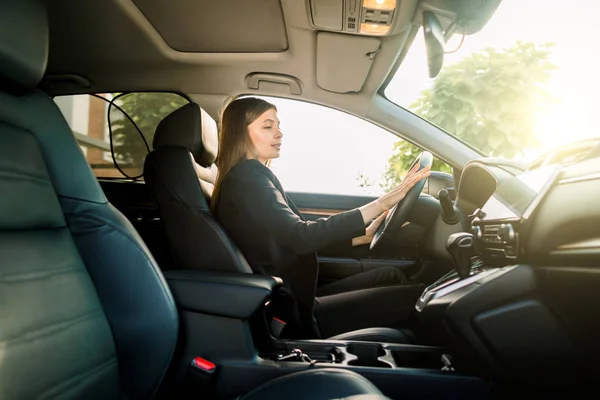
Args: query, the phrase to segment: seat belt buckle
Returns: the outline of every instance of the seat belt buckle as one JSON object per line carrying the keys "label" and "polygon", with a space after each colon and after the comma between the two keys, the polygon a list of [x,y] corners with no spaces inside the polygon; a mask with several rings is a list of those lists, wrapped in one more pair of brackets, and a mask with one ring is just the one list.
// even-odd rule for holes
{"label": "seat belt buckle", "polygon": [[271,333],[275,338],[279,338],[283,330],[286,325],[286,322],[278,318],[274,317],[273,316],[271,322],[270,327]]}
{"label": "seat belt buckle", "polygon": [[191,361],[187,369],[184,380],[181,386],[184,393],[191,393],[200,390],[204,393],[213,393],[216,380],[217,365],[214,363],[202,357],[194,357]]}
{"label": "seat belt buckle", "polygon": [[193,370],[199,373],[207,375],[212,375],[216,370],[216,364],[203,358],[199,357],[195,357],[191,363]]}

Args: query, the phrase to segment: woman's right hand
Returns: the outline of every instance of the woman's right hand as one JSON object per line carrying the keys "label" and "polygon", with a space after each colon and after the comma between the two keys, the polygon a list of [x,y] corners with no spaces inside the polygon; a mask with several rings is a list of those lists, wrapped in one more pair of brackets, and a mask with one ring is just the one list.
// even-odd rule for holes
{"label": "woman's right hand", "polygon": [[362,214],[365,224],[390,209],[403,200],[410,189],[419,181],[426,178],[430,175],[430,166],[426,167],[419,171],[419,164],[417,163],[408,173],[401,183],[395,188],[386,194],[374,201],[366,205],[359,208]]}

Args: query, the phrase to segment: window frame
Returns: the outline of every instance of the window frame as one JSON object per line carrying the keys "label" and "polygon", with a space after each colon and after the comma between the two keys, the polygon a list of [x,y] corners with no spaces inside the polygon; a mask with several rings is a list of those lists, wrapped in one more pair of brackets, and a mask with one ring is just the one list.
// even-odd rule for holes
{"label": "window frame", "polygon": [[[351,117],[356,118],[394,136],[396,140],[401,140],[423,151],[431,151],[422,147],[399,133],[365,117],[357,115],[340,108],[303,99],[288,97],[280,95],[275,95],[259,93],[245,93],[237,97],[256,97],[261,98],[267,101],[271,99],[279,99],[287,101],[294,101],[304,103],[313,106],[322,107],[326,109],[339,112]],[[299,191],[291,188],[290,193],[299,193],[319,195],[350,196],[363,196],[372,197],[371,195],[365,194],[351,194],[329,193],[313,192]],[[438,155],[432,152],[434,158],[444,163],[450,167],[452,171],[450,174],[456,178],[457,171],[462,170]],[[423,120],[441,132],[444,132],[436,126],[425,120]],[[396,104],[385,98],[388,101],[396,107],[401,108]],[[412,115],[422,120],[419,116],[411,112]],[[455,139],[458,139],[452,135],[448,135]],[[460,142],[463,143],[463,141],[459,139]],[[439,171],[444,173],[444,171]],[[284,134],[285,136],[285,127]]]}

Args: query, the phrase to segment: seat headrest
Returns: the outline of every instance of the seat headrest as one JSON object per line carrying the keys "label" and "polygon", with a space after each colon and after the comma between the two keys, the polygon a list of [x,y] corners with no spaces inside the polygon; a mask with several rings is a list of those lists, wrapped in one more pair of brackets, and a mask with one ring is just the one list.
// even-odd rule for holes
{"label": "seat headrest", "polygon": [[174,111],[162,120],[157,127],[153,142],[153,148],[156,149],[163,146],[177,146],[186,147],[192,154],[197,163],[203,167],[207,167],[214,163],[216,159],[218,148],[218,132],[216,123],[197,103],[189,103]]}
{"label": "seat headrest", "polygon": [[42,4],[35,0],[11,0],[0,2],[0,90],[18,94],[24,93],[36,87],[42,78],[47,65],[49,36],[46,10]]}

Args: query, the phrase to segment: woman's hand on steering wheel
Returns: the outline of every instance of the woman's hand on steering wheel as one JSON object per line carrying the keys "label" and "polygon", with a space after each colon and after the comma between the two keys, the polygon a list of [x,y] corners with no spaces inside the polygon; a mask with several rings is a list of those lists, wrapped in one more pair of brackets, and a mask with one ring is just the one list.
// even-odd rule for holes
{"label": "woman's hand on steering wheel", "polygon": [[419,165],[417,162],[408,173],[403,181],[394,189],[381,197],[377,200],[381,205],[383,210],[387,211],[403,200],[410,189],[419,181],[426,178],[430,175],[430,166],[427,166],[419,171]]}
{"label": "woman's hand on steering wheel", "polygon": [[401,184],[391,191],[374,202],[382,204],[380,209],[389,211],[385,219],[381,224],[371,240],[370,249],[373,250],[380,247],[381,238],[385,236],[390,236],[390,231],[392,236],[408,222],[408,216],[424,187],[426,178],[430,175],[430,169],[433,163],[433,155],[428,152],[422,152],[415,160],[409,172]]}
{"label": "woman's hand on steering wheel", "polygon": [[[385,234],[390,231],[389,226],[403,226],[407,219],[409,212],[418,198],[425,184],[425,180],[430,174],[430,170],[433,163],[433,155],[428,152],[422,152],[415,160],[404,180],[395,188],[386,194],[375,200],[359,208],[365,224],[377,218],[377,222],[374,234],[353,239],[353,246],[360,239],[368,240],[364,244],[370,243],[370,250],[380,247],[381,239]],[[389,210],[383,218],[381,215]]]}

